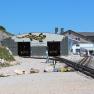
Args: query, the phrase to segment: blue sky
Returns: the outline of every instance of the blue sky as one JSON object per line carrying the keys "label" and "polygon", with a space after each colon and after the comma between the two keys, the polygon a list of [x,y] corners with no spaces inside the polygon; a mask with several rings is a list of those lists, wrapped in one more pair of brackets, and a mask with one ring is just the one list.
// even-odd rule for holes
{"label": "blue sky", "polygon": [[34,32],[54,32],[54,28],[57,27],[61,28],[62,27],[66,30],[71,29],[75,31],[86,32],[93,32],[94,30],[94,0],[0,0],[0,25],[3,25],[7,30],[8,31],[15,34],[23,33]]}

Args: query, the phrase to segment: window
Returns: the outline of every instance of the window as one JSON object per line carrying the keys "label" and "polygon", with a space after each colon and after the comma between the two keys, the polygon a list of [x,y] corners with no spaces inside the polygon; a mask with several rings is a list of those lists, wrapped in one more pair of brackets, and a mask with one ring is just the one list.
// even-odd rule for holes
{"label": "window", "polygon": [[78,37],[75,39],[80,41],[80,38]]}
{"label": "window", "polygon": [[76,44],[77,47],[79,47],[79,44]]}
{"label": "window", "polygon": [[77,50],[75,51],[80,53],[80,49],[75,49]]}

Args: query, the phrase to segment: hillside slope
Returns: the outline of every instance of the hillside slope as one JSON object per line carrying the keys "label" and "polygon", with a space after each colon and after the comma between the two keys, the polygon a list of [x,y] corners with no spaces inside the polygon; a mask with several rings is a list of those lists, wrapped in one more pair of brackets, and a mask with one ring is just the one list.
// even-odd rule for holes
{"label": "hillside slope", "polygon": [[2,46],[0,46],[0,59],[3,59],[7,61],[14,61],[15,60],[11,53],[10,54],[9,50]]}
{"label": "hillside slope", "polygon": [[3,26],[0,26],[0,41],[2,41],[2,40],[10,37],[14,35],[8,32],[7,31]]}

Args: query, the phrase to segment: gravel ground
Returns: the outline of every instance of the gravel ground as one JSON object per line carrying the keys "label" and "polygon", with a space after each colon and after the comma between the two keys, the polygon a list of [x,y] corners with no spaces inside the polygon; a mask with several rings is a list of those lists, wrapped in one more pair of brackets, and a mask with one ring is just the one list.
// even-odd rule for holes
{"label": "gravel ground", "polygon": [[87,78],[78,73],[72,72],[69,72],[65,73],[45,73],[45,74],[43,73],[27,75],[13,76],[5,78],[0,78],[0,94],[94,94],[94,80]]}
{"label": "gravel ground", "polygon": [[[9,72],[14,73],[13,71],[16,69],[23,69],[27,71],[27,72],[26,74],[20,75],[14,75],[7,77],[1,77],[0,80],[0,94],[94,94],[94,80],[78,72],[56,72],[44,73],[43,70],[45,67],[46,66],[50,65],[46,63],[43,63],[46,61],[42,59],[37,59],[25,58],[15,57],[18,62],[21,62],[20,65],[17,65],[1,69],[0,68],[0,73],[2,72],[6,72],[6,70],[9,74]],[[30,69],[31,67],[36,68],[40,70],[40,73],[30,74],[28,72]]]}
{"label": "gravel ground", "polygon": [[94,56],[92,56],[92,58],[89,65],[88,64],[89,67],[94,69]]}

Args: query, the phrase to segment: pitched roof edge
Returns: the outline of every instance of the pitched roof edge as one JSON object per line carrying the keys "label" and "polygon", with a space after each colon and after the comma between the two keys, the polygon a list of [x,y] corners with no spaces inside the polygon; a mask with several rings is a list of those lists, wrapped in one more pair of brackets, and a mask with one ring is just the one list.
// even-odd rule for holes
{"label": "pitched roof edge", "polygon": [[92,42],[92,41],[87,38],[87,37],[83,35],[78,32],[72,31],[73,30],[68,30],[62,33],[64,34],[61,35],[68,33],[68,32],[72,32],[79,35],[87,41]]}

